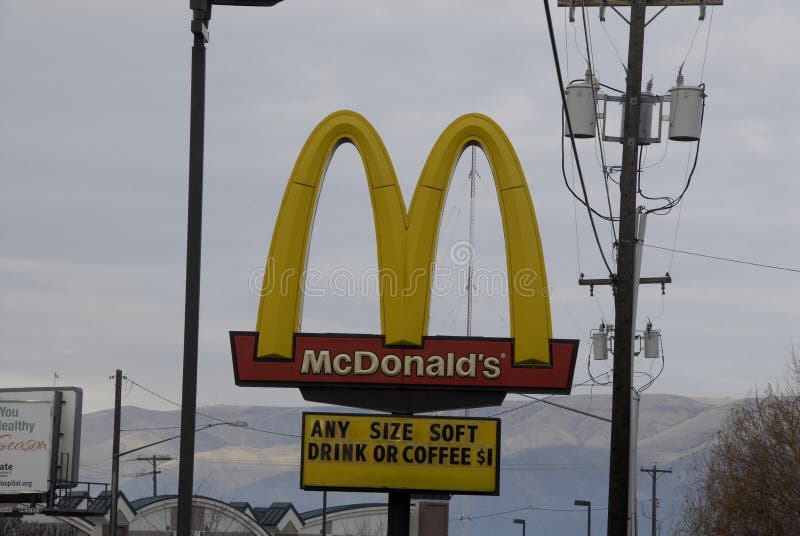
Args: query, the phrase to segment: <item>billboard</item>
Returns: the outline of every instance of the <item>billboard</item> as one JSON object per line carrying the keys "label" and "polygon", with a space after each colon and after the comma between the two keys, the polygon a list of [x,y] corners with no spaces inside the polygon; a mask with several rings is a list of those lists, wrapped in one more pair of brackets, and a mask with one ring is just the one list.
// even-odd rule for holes
{"label": "billboard", "polygon": [[[436,142],[421,173],[408,211],[389,155],[378,133],[364,117],[352,111],[339,111],[325,118],[310,135],[295,164],[278,214],[264,272],[256,331],[232,331],[230,335],[236,384],[242,386],[321,386],[347,385],[430,390],[455,387],[461,390],[494,388],[498,392],[508,391],[569,393],[578,341],[553,339],[546,272],[535,211],[520,162],[507,136],[493,120],[481,114],[465,114],[448,126]],[[474,145],[481,146],[491,165],[502,219],[508,286],[510,337],[502,340],[473,337],[427,337],[428,321],[439,226],[453,171],[464,149]],[[322,183],[333,152],[343,143],[352,143],[361,155],[370,195],[375,227],[382,334],[373,336],[331,335],[315,336],[299,333],[308,247]],[[380,362],[374,374],[361,373],[355,362],[368,351]],[[303,369],[309,358],[334,373],[306,374]],[[459,362],[466,368],[462,357],[469,361],[469,371],[482,367],[482,374],[458,374]],[[395,370],[404,370],[406,360],[423,373],[399,374]]]}
{"label": "billboard", "polygon": [[78,479],[82,406],[82,389],[74,387],[58,387],[62,397],[61,419],[58,425],[59,430],[58,452],[53,457],[53,403],[56,388],[46,387],[42,388],[16,388],[0,389],[0,495],[25,494],[47,493],[52,460],[57,464],[56,481],[57,487],[73,487]]}
{"label": "billboard", "polygon": [[53,400],[51,395],[48,400],[30,400],[26,401],[0,400],[0,494],[34,494],[47,493],[51,458],[53,409]]}
{"label": "billboard", "polygon": [[307,412],[303,414],[301,473],[301,488],[306,490],[393,491],[442,492],[469,494],[499,495],[500,420],[459,417],[411,417]]}
{"label": "billboard", "polygon": [[315,334],[299,333],[295,335],[291,360],[264,360],[254,359],[258,333],[233,332],[230,337],[235,358],[234,373],[237,385],[316,387],[329,386],[366,387],[405,387],[425,389],[450,389],[463,391],[484,390],[512,392],[569,393],[573,377],[577,346],[574,341],[553,339],[549,340],[552,365],[547,368],[513,364],[514,340],[509,338],[469,337],[425,337],[420,347],[388,346],[382,336],[349,334]]}

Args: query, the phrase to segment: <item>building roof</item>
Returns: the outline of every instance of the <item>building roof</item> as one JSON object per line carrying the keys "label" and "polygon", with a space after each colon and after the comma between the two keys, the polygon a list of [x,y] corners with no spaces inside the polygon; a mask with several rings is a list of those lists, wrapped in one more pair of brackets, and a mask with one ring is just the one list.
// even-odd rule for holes
{"label": "building roof", "polygon": [[[380,507],[388,507],[388,503],[359,503],[354,504],[326,507],[326,514],[332,514],[352,510]],[[322,516],[324,510],[320,508],[302,513],[299,517],[305,522],[312,518]]]}
{"label": "building roof", "polygon": [[249,502],[230,502],[229,504],[231,507],[244,513],[245,512],[249,509],[252,511],[253,509]]}
{"label": "building roof", "polygon": [[161,495],[155,496],[145,497],[132,501],[131,505],[137,511],[142,508],[150,505],[159,501],[177,498],[177,495]]}
{"label": "building roof", "polygon": [[297,518],[302,520],[300,515],[293,506],[291,502],[274,502],[269,507],[263,508],[254,508],[253,510],[257,523],[263,526],[276,526],[284,517],[289,511],[293,511]]}
{"label": "building roof", "polygon": [[77,492],[67,492],[64,496],[59,498],[56,504],[56,508],[63,510],[77,510],[83,501],[90,501],[91,497],[87,491],[81,491]]}

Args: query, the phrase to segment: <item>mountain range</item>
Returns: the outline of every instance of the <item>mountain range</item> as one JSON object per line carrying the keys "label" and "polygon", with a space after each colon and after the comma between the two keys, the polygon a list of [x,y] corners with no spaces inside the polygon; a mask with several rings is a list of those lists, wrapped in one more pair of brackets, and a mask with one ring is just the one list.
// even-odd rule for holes
{"label": "mountain range", "polygon": [[[585,534],[587,509],[573,505],[576,499],[591,501],[593,534],[605,534],[609,459],[610,423],[611,397],[605,394],[544,397],[545,403],[530,399],[508,401],[501,407],[470,410],[473,417],[496,416],[502,420],[501,466],[501,491],[499,496],[454,496],[450,502],[450,534],[516,533],[511,521],[516,518],[526,518],[531,534],[554,535]],[[246,501],[255,507],[288,500],[301,512],[322,507],[322,493],[299,490],[301,412],[306,411],[353,412],[344,408],[319,406],[307,407],[214,406],[198,408],[197,426],[215,425],[196,433],[194,492],[226,501]],[[656,394],[642,396],[638,432],[638,466],[672,470],[657,479],[659,533],[669,535],[680,517],[682,495],[696,478],[698,464],[735,400],[694,398]],[[174,459],[157,462],[157,494],[176,494],[179,443],[177,439],[121,457],[121,488],[130,500],[153,494],[152,460],[138,460],[156,455]],[[110,482],[113,411],[107,410],[83,415],[81,449],[81,481]],[[180,411],[156,411],[127,406],[122,407],[121,446],[122,452],[179,434]],[[650,534],[651,476],[638,471],[639,534]],[[387,501],[385,494],[339,492],[328,494],[328,505]],[[224,422],[245,421],[247,428],[218,424]],[[584,412],[579,413],[548,404],[548,401]]]}

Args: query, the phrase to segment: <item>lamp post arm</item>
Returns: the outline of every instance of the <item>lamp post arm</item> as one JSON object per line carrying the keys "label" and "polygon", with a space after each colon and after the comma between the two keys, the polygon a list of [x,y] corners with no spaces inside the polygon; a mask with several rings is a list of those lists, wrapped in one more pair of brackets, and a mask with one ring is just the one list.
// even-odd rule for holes
{"label": "lamp post arm", "polygon": [[[170,441],[181,437],[181,433],[159,441],[151,443],[122,452],[116,455],[118,458],[144,449]],[[213,427],[225,424],[228,425],[242,427],[247,425],[237,422],[221,422],[205,425],[194,430],[195,433]]]}

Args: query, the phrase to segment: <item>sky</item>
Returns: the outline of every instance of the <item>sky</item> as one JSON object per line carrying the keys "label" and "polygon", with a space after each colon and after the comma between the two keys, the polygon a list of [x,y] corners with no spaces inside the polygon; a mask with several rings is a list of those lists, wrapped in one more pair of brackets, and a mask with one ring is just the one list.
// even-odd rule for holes
{"label": "sky", "polygon": [[[11,0],[4,2],[0,31],[0,387],[73,386],[83,387],[86,412],[113,407],[113,372],[118,368],[139,385],[127,383],[124,403],[155,409],[173,407],[139,386],[172,401],[180,400],[188,167],[190,46],[188,1],[143,0],[139,2]],[[504,129],[519,155],[536,207],[546,262],[555,337],[581,339],[575,383],[586,381],[590,331],[614,316],[610,289],[578,287],[578,276],[607,277],[584,209],[573,202],[561,174],[561,106],[542,2],[518,0],[486,1],[287,0],[273,8],[214,7],[208,47],[201,307],[198,404],[296,405],[303,401],[295,389],[238,388],[234,385],[227,331],[255,328],[258,289],[280,200],[296,157],[312,128],[332,111],[351,108],[365,116],[383,137],[408,204],[427,153],[443,129],[458,116],[475,111],[489,115]],[[797,160],[796,98],[800,13],[784,0],[773,2],[728,2],[699,23],[697,7],[669,8],[647,27],[644,74],[659,95],[673,87],[681,63],[687,84],[705,83],[708,97],[697,167],[683,202],[668,215],[649,217],[645,242],[659,246],[793,269],[779,270],[645,248],[642,276],[673,275],[663,297],[657,285],[640,289],[638,328],[650,318],[663,335],[664,369],[649,391],[703,397],[743,397],[780,378],[789,350],[800,341],[800,265]],[[340,292],[340,273],[364,274],[377,265],[369,200],[356,150],[346,145],[334,154],[321,196],[308,264],[322,275],[317,292],[306,298],[301,329],[311,332],[380,333],[379,312],[375,288]],[[433,297],[430,334],[466,334],[465,268],[451,252],[468,237],[469,151],[455,170],[438,244],[437,262],[453,274],[452,290]],[[486,273],[504,269],[505,262],[497,201],[487,160],[477,154],[475,264]],[[586,11],[595,73],[603,84],[623,89],[628,27],[610,11],[604,24],[590,8]],[[694,152],[690,143],[664,142],[649,147],[641,184],[647,195],[676,195],[683,188]],[[586,50],[580,11],[573,25],[552,1],[556,35],[565,79],[583,78]],[[507,298],[498,289],[477,288],[472,334],[508,336]],[[581,140],[579,153],[592,206],[608,211],[596,142]],[[660,361],[636,359],[638,385],[661,369]],[[598,220],[599,239],[612,259],[611,226]],[[620,164],[620,146],[609,142],[603,146],[609,163]],[[610,105],[607,131],[615,135],[620,114]],[[602,378],[610,363],[592,362],[592,374]],[[567,181],[576,180],[568,155]]]}

